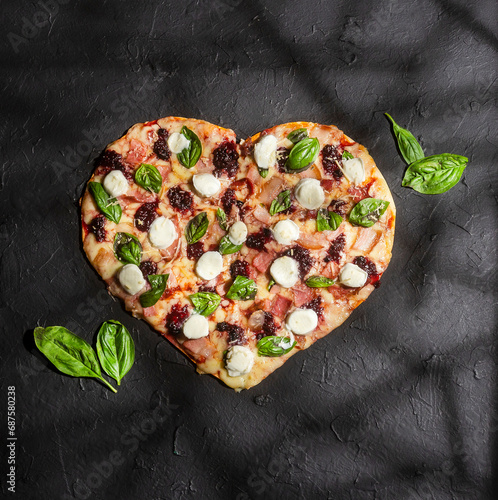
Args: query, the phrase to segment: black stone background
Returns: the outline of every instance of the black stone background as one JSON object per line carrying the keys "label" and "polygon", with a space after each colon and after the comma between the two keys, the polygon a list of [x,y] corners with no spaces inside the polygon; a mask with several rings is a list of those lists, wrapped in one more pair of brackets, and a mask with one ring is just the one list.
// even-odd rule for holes
{"label": "black stone background", "polygon": [[[491,0],[469,3],[462,0],[269,1],[229,0],[162,2],[44,0],[51,13],[47,20],[41,2],[2,2],[1,70],[1,305],[2,321],[1,474],[2,496],[29,499],[199,499],[294,498],[436,500],[497,498],[498,418],[496,305],[497,221],[496,3]],[[334,124],[368,148],[391,187],[398,212],[393,259],[380,288],[337,331],[290,361],[256,388],[236,394],[209,376],[199,376],[187,359],[105,293],[104,285],[87,261],[80,245],[78,201],[98,153],[135,123],[170,115],[201,118],[235,130],[242,139],[273,124],[299,120]],[[128,326],[136,342],[136,363],[115,395],[94,380],[78,380],[58,374],[33,347],[33,327],[63,324],[92,343],[101,322],[114,317]],[[445,195],[425,196],[400,186],[405,166],[396,148],[384,111],[415,133],[427,154],[454,152],[471,158],[462,181]],[[6,433],[7,387],[15,384],[17,397],[17,494],[7,492]]]}

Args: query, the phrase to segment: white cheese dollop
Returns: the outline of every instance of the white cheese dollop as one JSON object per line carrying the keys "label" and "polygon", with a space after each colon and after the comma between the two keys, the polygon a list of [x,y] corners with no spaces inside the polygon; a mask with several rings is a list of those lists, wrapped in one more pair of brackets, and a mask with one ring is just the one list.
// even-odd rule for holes
{"label": "white cheese dollop", "polygon": [[128,294],[133,295],[137,294],[145,285],[145,281],[143,277],[142,273],[138,266],[134,264],[126,264],[120,271],[118,276],[120,284]]}
{"label": "white cheese dollop", "polygon": [[318,317],[316,313],[311,309],[304,309],[298,308],[293,311],[287,316],[286,321],[286,327],[290,330],[297,335],[306,335],[312,332],[317,327],[318,323]]}
{"label": "white cheese dollop", "polygon": [[209,335],[209,323],[206,317],[199,314],[192,314],[186,321],[183,326],[183,335],[189,339],[198,339]]}
{"label": "white cheese dollop", "polygon": [[241,221],[236,221],[230,228],[228,233],[228,237],[232,243],[232,244],[236,245],[240,245],[246,241],[248,233],[247,227],[245,223]]}
{"label": "white cheese dollop", "polygon": [[190,142],[183,134],[176,132],[170,135],[167,142],[168,147],[172,153],[177,154],[181,153],[183,150],[189,146]]}
{"label": "white cheese dollop", "polygon": [[123,195],[128,191],[129,185],[127,180],[123,173],[119,170],[113,170],[107,174],[102,183],[104,188],[109,195],[113,197],[117,197]]}
{"label": "white cheese dollop", "polygon": [[279,244],[284,245],[290,245],[294,241],[299,238],[299,227],[291,220],[280,220],[273,228],[272,232],[275,239]]}
{"label": "white cheese dollop", "polygon": [[319,180],[310,178],[306,178],[299,181],[294,190],[294,194],[299,204],[305,208],[312,210],[319,208],[323,203],[325,199],[325,196]]}
{"label": "white cheese dollop", "polygon": [[342,169],[344,174],[349,181],[354,184],[362,184],[365,180],[365,170],[362,158],[355,158],[353,159],[343,160],[343,167]]}
{"label": "white cheese dollop", "polygon": [[199,277],[203,279],[208,281],[215,278],[222,272],[223,268],[223,259],[220,253],[215,251],[210,251],[205,253],[201,256],[197,262],[196,267],[196,272]]}
{"label": "white cheese dollop", "polygon": [[275,136],[271,135],[267,135],[259,139],[260,140],[255,144],[254,151],[254,158],[259,168],[266,170],[275,164],[276,160],[277,140]]}
{"label": "white cheese dollop", "polygon": [[150,228],[148,235],[150,243],[155,247],[159,249],[163,249],[167,248],[175,241],[177,237],[177,233],[176,228],[171,219],[167,219],[162,216],[155,219]]}
{"label": "white cheese dollop", "polygon": [[287,256],[282,256],[284,257],[277,258],[272,264],[270,268],[270,273],[273,278],[277,284],[286,288],[289,288],[296,284],[299,279],[299,269],[296,260],[292,258]]}
{"label": "white cheese dollop", "polygon": [[243,346],[233,346],[228,349],[226,357],[226,366],[229,376],[236,377],[249,373],[253,367],[254,361],[254,356],[251,350]]}
{"label": "white cheese dollop", "polygon": [[209,173],[205,173],[203,174],[198,174],[193,176],[193,185],[198,194],[202,197],[211,197],[217,194],[221,189],[221,184],[219,180],[213,175]]}
{"label": "white cheese dollop", "polygon": [[344,285],[349,287],[354,288],[362,287],[366,282],[368,277],[368,273],[356,265],[351,263],[347,263],[342,269],[339,275],[339,281]]}

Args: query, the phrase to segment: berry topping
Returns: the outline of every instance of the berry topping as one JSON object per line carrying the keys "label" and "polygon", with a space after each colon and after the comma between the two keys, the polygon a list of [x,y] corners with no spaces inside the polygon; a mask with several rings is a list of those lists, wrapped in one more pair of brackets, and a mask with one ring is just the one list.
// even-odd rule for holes
{"label": "berry topping", "polygon": [[243,201],[237,200],[234,189],[228,188],[223,195],[221,199],[221,203],[226,214],[229,215],[231,212],[232,206],[235,205],[239,208],[239,212],[244,203]]}
{"label": "berry topping", "polygon": [[158,206],[158,202],[149,202],[141,205],[137,210],[135,214],[134,221],[135,227],[141,231],[148,232],[152,223],[158,216],[157,212],[156,210]]}
{"label": "berry topping", "polygon": [[235,260],[230,266],[230,270],[231,276],[234,280],[239,275],[244,277],[249,278],[249,266],[248,262],[240,260]]}
{"label": "berry topping", "polygon": [[368,275],[368,283],[372,284],[377,289],[380,285],[380,279],[381,275],[377,272],[376,265],[372,261],[367,258],[363,256],[357,256],[353,261],[353,263],[365,271]]}
{"label": "berry topping", "polygon": [[341,233],[338,237],[333,240],[328,250],[327,249],[327,254],[325,258],[324,257],[324,262],[333,262],[337,263],[340,261],[342,252],[344,251],[346,240],[344,233]]}
{"label": "berry topping", "polygon": [[262,228],[259,232],[249,235],[245,243],[247,247],[261,251],[266,250],[265,244],[269,242],[273,239],[272,231],[268,228]]}
{"label": "berry topping", "polygon": [[188,244],[187,247],[187,255],[188,259],[193,260],[195,260],[199,259],[204,252],[204,246],[202,242],[198,241],[198,242],[192,244]]}
{"label": "berry topping", "polygon": [[170,151],[167,142],[169,135],[168,131],[165,129],[159,129],[157,132],[158,138],[154,144],[153,150],[157,157],[161,159],[166,161],[170,159],[171,152]]}
{"label": "berry topping", "polygon": [[332,200],[329,206],[329,209],[342,217],[345,217],[347,213],[348,206],[346,202],[342,200]]}
{"label": "berry topping", "polygon": [[274,336],[278,330],[278,326],[275,322],[274,317],[270,312],[264,312],[264,320],[261,332],[256,335],[258,340],[266,336]]}
{"label": "berry topping", "polygon": [[175,186],[168,190],[167,195],[169,200],[172,207],[181,212],[187,211],[191,209],[193,204],[193,195],[189,192],[182,189],[178,186]]}
{"label": "berry topping", "polygon": [[299,273],[302,278],[308,273],[312,266],[315,260],[311,256],[309,250],[306,249],[298,245],[284,251],[281,255],[291,257],[297,261],[299,269]]}
{"label": "berry topping", "polygon": [[215,167],[214,175],[219,178],[224,171],[228,177],[234,177],[237,172],[239,155],[236,149],[236,143],[225,141],[218,146],[213,152],[213,163]]}
{"label": "berry topping", "polygon": [[106,233],[105,226],[106,220],[105,216],[100,214],[92,220],[90,224],[90,228],[91,232],[95,235],[97,242],[103,242],[106,237]]}
{"label": "berry topping", "polygon": [[188,306],[186,305],[182,307],[180,304],[175,304],[167,315],[166,318],[166,323],[165,325],[170,335],[179,336],[182,332],[182,328],[184,323],[189,315]]}
{"label": "berry topping", "polygon": [[216,329],[221,332],[228,332],[228,343],[231,345],[240,345],[246,343],[246,341],[243,328],[239,326],[225,322],[221,322],[217,324]]}
{"label": "berry topping", "polygon": [[95,164],[98,167],[95,173],[97,175],[105,175],[113,170],[120,170],[127,179],[127,180],[131,180],[133,177],[133,171],[126,166],[123,161],[122,155],[112,150],[106,150],[96,159]]}
{"label": "berry topping", "polygon": [[322,150],[322,164],[325,171],[328,175],[332,175],[334,179],[339,180],[343,177],[343,173],[340,167],[342,166],[342,148],[330,145],[326,145]]}
{"label": "berry topping", "polygon": [[146,279],[148,275],[152,275],[157,274],[157,264],[154,262],[150,260],[146,260],[141,262],[139,267],[141,271],[144,278],[145,279]]}
{"label": "berry topping", "polygon": [[310,309],[314,311],[317,315],[317,316],[322,317],[323,315],[322,297],[320,295],[301,307],[305,309]]}
{"label": "berry topping", "polygon": [[290,150],[284,147],[281,147],[277,149],[277,160],[278,168],[279,172],[284,173],[288,172],[287,171],[285,165],[287,160],[289,156]]}

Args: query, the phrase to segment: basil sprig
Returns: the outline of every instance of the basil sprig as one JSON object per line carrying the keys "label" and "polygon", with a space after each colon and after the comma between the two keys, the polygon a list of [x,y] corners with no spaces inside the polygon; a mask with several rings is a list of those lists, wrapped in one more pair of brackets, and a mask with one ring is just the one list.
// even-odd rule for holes
{"label": "basil sprig", "polygon": [[396,137],[399,149],[403,157],[408,164],[424,158],[424,153],[420,145],[413,134],[406,129],[400,127],[388,113],[385,114],[391,122],[393,126],[393,130]]}
{"label": "basil sprig", "polygon": [[318,139],[314,138],[306,138],[298,142],[291,150],[285,165],[288,171],[292,173],[298,173],[304,171],[312,165],[318,156],[320,147]]}
{"label": "basil sprig", "polygon": [[186,239],[188,244],[193,244],[200,240],[205,234],[207,230],[209,223],[208,218],[206,212],[201,212],[190,220],[187,225],[185,229],[185,233]]}
{"label": "basil sprig", "polygon": [[251,300],[255,298],[257,291],[257,286],[255,282],[251,279],[238,275],[231,286],[226,295],[227,298],[233,300]]}
{"label": "basil sprig", "polygon": [[176,155],[178,159],[181,164],[188,168],[195,166],[200,157],[202,153],[202,146],[198,136],[193,131],[189,129],[185,126],[183,126],[180,133],[186,137],[190,141],[188,146],[181,151],[181,152]]}
{"label": "basil sprig", "polygon": [[276,283],[274,279],[272,278],[271,278],[267,286],[267,290],[270,291],[271,291],[271,289]]}
{"label": "basil sprig", "polygon": [[223,209],[219,208],[218,208],[216,213],[216,217],[219,225],[224,231],[228,231],[228,225],[227,216]]}
{"label": "basil sprig", "polygon": [[122,209],[116,199],[111,197],[104,189],[101,183],[95,182],[89,182],[88,188],[100,212],[109,220],[117,224],[119,223],[122,215]]}
{"label": "basil sprig", "polygon": [[342,159],[345,160],[354,159],[354,156],[349,152],[345,150],[342,154]]}
{"label": "basil sprig", "polygon": [[313,288],[323,288],[331,286],[336,283],[335,282],[335,281],[329,278],[322,276],[311,276],[305,282],[308,287]]}
{"label": "basil sprig", "polygon": [[198,292],[189,296],[190,301],[191,300],[194,306],[194,312],[203,316],[210,316],[218,307],[221,301],[221,297],[217,293],[207,292]]}
{"label": "basil sprig", "polygon": [[115,257],[121,262],[134,264],[138,266],[140,265],[142,254],[142,247],[138,239],[134,235],[124,232],[118,232],[115,236],[113,246]]}
{"label": "basil sprig", "polygon": [[287,139],[294,144],[296,144],[302,140],[309,137],[308,130],[305,128],[300,128],[291,132],[287,135]]}
{"label": "basil sprig", "polygon": [[67,375],[75,377],[82,377],[97,378],[115,393],[118,391],[102,377],[100,366],[95,352],[92,348],[86,341],[75,335],[65,328],[61,326],[46,327],[48,328],[37,327],[34,331],[34,339],[37,347],[55,366],[58,370]]}
{"label": "basil sprig", "polygon": [[279,357],[288,353],[293,349],[296,344],[296,341],[292,342],[290,338],[285,337],[273,336],[267,336],[258,341],[257,345],[258,351],[258,356]]}
{"label": "basil sprig", "polygon": [[227,234],[220,241],[219,248],[218,250],[220,254],[225,255],[236,253],[242,249],[243,244],[238,245],[234,245]]}
{"label": "basil sprig", "polygon": [[389,204],[389,202],[383,200],[372,198],[366,198],[357,203],[349,215],[349,221],[350,223],[358,226],[369,227],[373,226],[385,212]]}
{"label": "basil sprig", "polygon": [[269,213],[272,216],[280,212],[287,210],[291,205],[291,190],[285,190],[280,193],[272,202],[270,206]]}
{"label": "basil sprig", "polygon": [[260,175],[262,178],[266,178],[268,176],[269,170],[270,169],[266,169],[258,168],[258,171]]}
{"label": "basil sprig", "polygon": [[142,163],[135,173],[134,179],[137,184],[143,188],[147,190],[155,193],[159,193],[163,180],[161,175],[158,169],[154,165],[146,164]]}
{"label": "basil sprig", "polygon": [[151,289],[141,294],[139,298],[141,304],[144,308],[152,306],[156,304],[163,294],[166,288],[167,282],[170,274],[163,274],[161,275],[148,275],[147,278],[151,287]]}
{"label": "basil sprig", "polygon": [[320,209],[317,213],[317,217],[316,221],[317,225],[317,231],[321,232],[322,231],[329,230],[334,231],[340,226],[344,219],[341,216],[334,212],[326,209]]}
{"label": "basil sprig", "polygon": [[121,380],[131,368],[135,359],[135,348],[133,340],[127,329],[119,322],[114,320],[110,320],[103,323],[98,333],[96,346],[98,358],[103,369],[109,376],[116,380],[117,384],[120,385]]}
{"label": "basil sprig", "polygon": [[402,186],[412,188],[418,192],[425,194],[438,194],[446,192],[458,183],[468,163],[468,158],[459,155],[451,154],[441,154],[429,156],[416,161],[409,166],[405,174],[402,182]]}

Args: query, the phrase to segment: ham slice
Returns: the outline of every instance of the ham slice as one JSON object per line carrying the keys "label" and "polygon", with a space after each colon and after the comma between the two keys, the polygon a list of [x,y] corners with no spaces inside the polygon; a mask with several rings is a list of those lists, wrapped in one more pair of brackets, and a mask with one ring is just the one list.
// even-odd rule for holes
{"label": "ham slice", "polygon": [[137,163],[141,163],[147,156],[147,146],[141,142],[136,139],[132,139],[130,142],[130,149],[125,160],[129,163],[133,165]]}
{"label": "ham slice", "polygon": [[374,229],[370,228],[360,228],[357,234],[357,237],[352,248],[364,252],[369,252],[375,245],[378,241],[380,237],[380,233]]}
{"label": "ham slice", "polygon": [[155,315],[156,313],[155,305],[150,307],[147,307],[143,309],[143,313],[145,317],[150,317]]}
{"label": "ham slice", "polygon": [[259,272],[264,273],[268,268],[270,264],[273,260],[273,255],[270,254],[266,252],[260,252],[253,260],[252,264]]}
{"label": "ham slice", "polygon": [[321,183],[321,187],[326,191],[332,191],[332,190],[335,186],[337,183],[337,181],[330,179],[322,179],[320,185]]}
{"label": "ham slice", "polygon": [[264,224],[268,225],[270,222],[271,218],[267,209],[259,205],[254,209],[253,214],[255,218]]}
{"label": "ham slice", "polygon": [[259,173],[258,169],[253,165],[251,165],[247,173],[247,179],[251,181],[254,184],[258,184],[261,182],[262,178]]}
{"label": "ham slice", "polygon": [[281,178],[277,177],[272,177],[269,181],[265,183],[261,191],[259,198],[259,202],[266,204],[271,203],[281,191],[284,184],[284,182]]}
{"label": "ham slice", "polygon": [[294,303],[296,307],[299,307],[311,301],[313,297],[313,293],[311,289],[307,287],[294,287],[293,289],[294,299]]}
{"label": "ham slice", "polygon": [[204,338],[189,340],[185,341],[182,345],[185,349],[189,351],[196,359],[201,358],[207,359],[213,356],[215,352],[215,348],[207,338],[203,337]]}
{"label": "ham slice", "polygon": [[271,312],[280,319],[284,318],[287,312],[292,304],[292,301],[281,295],[277,294],[274,299],[271,308]]}
{"label": "ham slice", "polygon": [[207,163],[202,159],[199,159],[197,163],[196,164],[196,170],[198,174],[203,173],[210,173],[214,170],[214,166]]}

